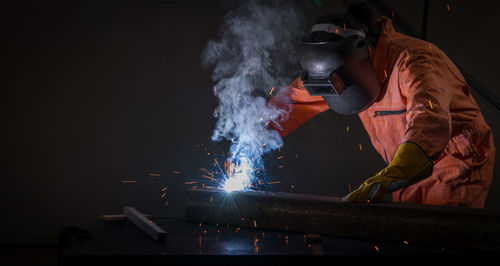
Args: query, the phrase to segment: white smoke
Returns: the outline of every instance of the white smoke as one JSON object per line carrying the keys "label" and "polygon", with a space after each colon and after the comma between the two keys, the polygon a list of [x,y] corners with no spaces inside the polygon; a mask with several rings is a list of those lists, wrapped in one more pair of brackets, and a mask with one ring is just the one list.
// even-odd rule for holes
{"label": "white smoke", "polygon": [[282,139],[276,131],[267,129],[270,124],[280,128],[278,119],[285,111],[267,105],[267,100],[272,90],[275,95],[282,86],[286,86],[300,73],[300,69],[295,51],[296,45],[303,33],[304,16],[291,1],[275,1],[255,0],[238,2],[237,6],[226,14],[220,30],[218,39],[209,41],[202,55],[202,61],[205,67],[213,67],[212,79],[217,82],[214,89],[219,100],[219,105],[214,113],[218,119],[213,133],[212,140],[217,141],[224,139],[231,141],[230,149],[232,160],[238,162],[240,157],[244,157],[251,162],[253,168],[262,162],[261,157],[264,153],[276,149],[282,145]]}

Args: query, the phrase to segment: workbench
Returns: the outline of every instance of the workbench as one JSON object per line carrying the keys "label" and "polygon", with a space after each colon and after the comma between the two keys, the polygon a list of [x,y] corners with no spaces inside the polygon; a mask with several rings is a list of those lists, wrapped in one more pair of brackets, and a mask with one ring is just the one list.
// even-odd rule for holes
{"label": "workbench", "polygon": [[466,250],[421,246],[410,243],[388,243],[368,240],[293,232],[240,227],[223,224],[202,223],[178,218],[152,218],[152,221],[166,231],[166,239],[155,241],[129,221],[109,222],[97,221],[84,231],[79,228],[77,233],[60,245],[59,258],[60,265],[255,265],[278,265],[299,263],[305,265],[324,264],[335,265],[364,263],[375,264],[389,264],[406,265],[410,262],[427,263],[440,262],[448,264],[452,261],[463,262],[467,260],[482,260],[499,254],[491,251],[479,250]]}

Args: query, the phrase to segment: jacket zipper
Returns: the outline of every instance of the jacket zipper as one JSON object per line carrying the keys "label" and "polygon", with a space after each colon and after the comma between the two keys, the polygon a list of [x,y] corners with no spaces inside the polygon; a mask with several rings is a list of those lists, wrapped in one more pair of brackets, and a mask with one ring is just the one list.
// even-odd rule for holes
{"label": "jacket zipper", "polygon": [[381,116],[392,115],[401,114],[407,112],[407,109],[403,109],[401,110],[385,111],[374,111],[374,113],[373,117]]}

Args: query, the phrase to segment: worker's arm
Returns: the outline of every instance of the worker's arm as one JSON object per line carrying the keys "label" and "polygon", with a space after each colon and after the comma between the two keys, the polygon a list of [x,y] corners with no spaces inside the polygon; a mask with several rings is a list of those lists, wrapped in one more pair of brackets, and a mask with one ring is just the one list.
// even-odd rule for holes
{"label": "worker's arm", "polygon": [[417,144],[433,162],[438,159],[449,141],[451,137],[451,116],[450,112],[451,94],[450,87],[444,73],[448,72],[448,67],[444,60],[432,54],[424,56],[414,56],[403,65],[400,71],[400,86],[402,95],[406,97],[407,101],[407,111],[406,115],[407,125],[404,137],[404,141],[409,141]]}
{"label": "worker's arm", "polygon": [[285,136],[313,117],[322,112],[329,109],[329,107],[321,96],[310,96],[306,89],[305,89],[301,80],[298,78],[287,87],[283,89],[275,96],[270,99],[268,104],[282,110],[286,111],[278,120],[281,127],[271,124],[270,129],[278,131],[281,136]]}
{"label": "worker's arm", "polygon": [[382,200],[385,194],[395,191],[420,181],[431,175],[433,166],[432,160],[437,160],[450,139],[451,133],[451,119],[449,109],[451,98],[449,88],[446,83],[446,79],[443,74],[447,67],[443,60],[430,54],[423,54],[410,57],[400,65],[399,73],[401,94],[407,99],[407,112],[406,116],[407,124],[403,141],[390,164],[374,176],[366,180],[358,189],[347,195],[344,199],[351,202],[361,202]]}

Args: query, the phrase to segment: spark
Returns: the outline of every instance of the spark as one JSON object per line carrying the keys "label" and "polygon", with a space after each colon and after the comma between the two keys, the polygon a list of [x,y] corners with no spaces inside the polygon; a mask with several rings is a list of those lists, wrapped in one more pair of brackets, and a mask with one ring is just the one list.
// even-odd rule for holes
{"label": "spark", "polygon": [[270,122],[270,120],[269,120],[265,123],[265,127],[267,127]]}
{"label": "spark", "polygon": [[350,193],[351,191],[351,184],[348,184],[348,187]]}
{"label": "spark", "polygon": [[259,248],[257,244],[258,240],[259,239],[255,238],[254,243],[254,253],[257,254],[259,253]]}
{"label": "spark", "polygon": [[387,78],[388,77],[387,72],[385,69],[384,72],[385,78]]}
{"label": "spark", "polygon": [[448,11],[452,10],[451,9],[451,8],[448,2],[446,5]]}
{"label": "spark", "polygon": [[277,160],[283,159],[284,156],[280,156],[276,158],[279,159]]}
{"label": "spark", "polygon": [[163,193],[161,196],[161,198],[164,198],[166,195],[166,193]]}
{"label": "spark", "polygon": [[344,32],[346,29],[346,23],[344,23]]}
{"label": "spark", "polygon": [[349,132],[350,129],[348,125],[346,127],[346,132]]}
{"label": "spark", "polygon": [[391,11],[392,14],[392,17],[395,17],[395,13],[392,9],[392,13]]}
{"label": "spark", "polygon": [[174,169],[173,174],[180,174],[181,172],[177,170],[175,170]]}
{"label": "spark", "polygon": [[434,109],[432,104],[430,100],[428,101],[429,103],[429,105],[432,110]]}
{"label": "spark", "polygon": [[205,175],[201,175],[201,177],[208,179],[214,182],[219,182],[219,181],[212,177]]}
{"label": "spark", "polygon": [[137,181],[135,180],[123,180],[120,182],[125,183],[137,183]]}
{"label": "spark", "polygon": [[165,203],[165,206],[168,206],[168,199]]}
{"label": "spark", "polygon": [[148,175],[153,176],[160,176],[160,174],[156,173],[151,173]]}
{"label": "spark", "polygon": [[407,245],[409,244],[408,241],[407,242],[406,240],[402,242]]}
{"label": "spark", "polygon": [[279,181],[275,181],[271,182],[266,183],[268,184],[278,184],[281,182]]}
{"label": "spark", "polygon": [[272,87],[271,91],[269,93],[271,96],[274,90],[274,87]]}
{"label": "spark", "polygon": [[277,167],[280,168],[280,169],[285,167],[282,165],[281,165]]}
{"label": "spark", "polygon": [[205,168],[198,168],[203,172],[204,172],[209,175],[211,176],[215,175],[213,173],[209,171]]}
{"label": "spark", "polygon": [[257,228],[257,224],[255,218],[253,221],[254,224],[254,228]]}
{"label": "spark", "polygon": [[184,182],[185,185],[186,183],[186,185],[198,183],[198,181],[190,181],[188,182]]}
{"label": "spark", "polygon": [[362,145],[360,143],[359,146],[360,151],[362,151]]}
{"label": "spark", "polygon": [[377,252],[380,251],[378,247],[375,245],[374,246],[374,247]]}
{"label": "spark", "polygon": [[217,90],[216,86],[213,86],[213,92],[216,97],[217,94]]}

